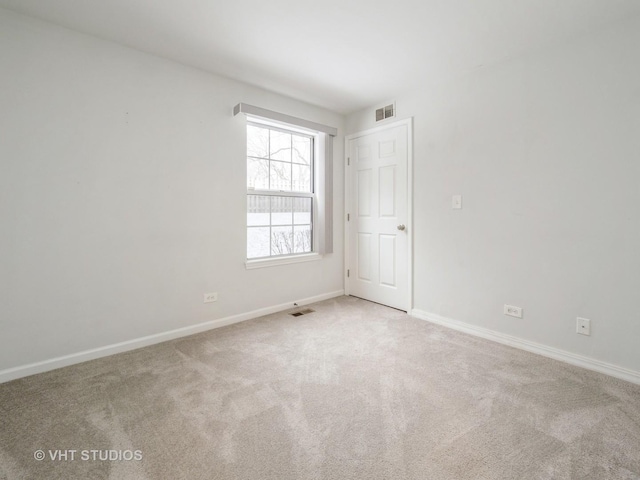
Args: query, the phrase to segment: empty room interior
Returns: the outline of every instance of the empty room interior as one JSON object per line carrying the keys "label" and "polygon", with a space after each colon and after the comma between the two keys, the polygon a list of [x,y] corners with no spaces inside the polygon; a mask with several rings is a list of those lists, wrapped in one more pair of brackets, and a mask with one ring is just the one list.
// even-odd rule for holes
{"label": "empty room interior", "polygon": [[0,0],[0,480],[28,479],[413,480],[640,479],[640,2],[633,0],[405,0],[391,1],[217,0]]}

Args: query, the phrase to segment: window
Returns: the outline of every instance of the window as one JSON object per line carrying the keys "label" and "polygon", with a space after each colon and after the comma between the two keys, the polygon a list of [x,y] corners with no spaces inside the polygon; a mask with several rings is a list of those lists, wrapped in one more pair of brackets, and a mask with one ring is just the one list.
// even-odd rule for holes
{"label": "window", "polygon": [[246,268],[250,269],[283,264],[317,260],[333,252],[333,139],[339,133],[336,128],[305,119],[239,102],[233,109],[233,115],[246,117],[241,127],[246,130],[247,214],[247,233]]}
{"label": "window", "polygon": [[314,251],[314,210],[316,206],[314,176],[315,136],[294,129],[250,121],[247,125],[247,260],[261,259],[291,255],[307,254]]}

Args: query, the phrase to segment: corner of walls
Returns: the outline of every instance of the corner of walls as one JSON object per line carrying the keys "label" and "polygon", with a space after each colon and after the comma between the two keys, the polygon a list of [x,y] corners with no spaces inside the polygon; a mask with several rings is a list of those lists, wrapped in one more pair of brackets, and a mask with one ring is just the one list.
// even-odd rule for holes
{"label": "corner of walls", "polygon": [[[4,135],[0,147],[0,217],[3,227],[0,244],[0,368],[3,372],[38,371],[40,365],[62,365],[168,338],[176,332],[190,332],[247,317],[247,312],[262,312],[300,298],[317,298],[343,289],[341,244],[343,199],[341,168],[345,116],[319,107],[0,8],[1,53],[4,74],[0,77],[0,125]],[[246,191],[244,123],[231,114],[235,103],[246,102],[339,128],[339,139],[334,144],[334,173],[335,251],[318,262],[246,270]],[[203,305],[204,292],[218,292],[218,302]]]}
{"label": "corner of walls", "polygon": [[[448,83],[400,94],[396,98],[398,118],[414,117],[414,308],[431,319],[456,319],[470,329],[523,348],[635,382],[640,368],[640,352],[637,347],[640,330],[635,304],[640,277],[640,260],[636,245],[640,244],[640,225],[632,219],[640,217],[639,163],[633,161],[640,149],[640,139],[633,127],[638,124],[637,87],[640,82],[640,51],[629,46],[640,44],[640,18],[494,65]],[[347,134],[374,127],[373,106],[347,116]],[[592,319],[592,334],[588,337],[576,334],[576,316]],[[504,303],[524,307],[524,319],[504,317],[502,310]],[[452,195],[463,195],[463,209],[451,210]]]}

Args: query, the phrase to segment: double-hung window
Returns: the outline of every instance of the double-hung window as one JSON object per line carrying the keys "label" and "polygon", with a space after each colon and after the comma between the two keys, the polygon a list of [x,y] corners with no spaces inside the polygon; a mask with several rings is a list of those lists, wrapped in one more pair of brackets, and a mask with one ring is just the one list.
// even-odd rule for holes
{"label": "double-hung window", "polygon": [[316,208],[316,199],[314,179],[315,155],[315,136],[300,130],[279,125],[249,121],[247,125],[247,259],[252,260],[306,254],[314,252],[314,212]]}
{"label": "double-hung window", "polygon": [[301,118],[239,102],[233,109],[233,115],[245,114],[246,118],[246,164],[247,180],[246,267],[251,268],[315,260],[333,252],[333,139],[337,134],[336,128]]}

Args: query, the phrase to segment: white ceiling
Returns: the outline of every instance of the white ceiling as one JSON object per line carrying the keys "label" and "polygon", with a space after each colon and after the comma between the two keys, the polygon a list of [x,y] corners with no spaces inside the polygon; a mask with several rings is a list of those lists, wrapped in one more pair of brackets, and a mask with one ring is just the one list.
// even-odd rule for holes
{"label": "white ceiling", "polygon": [[347,113],[389,99],[399,92],[452,79],[481,66],[490,65],[531,49],[579,35],[630,16],[640,15],[640,0],[319,0],[160,0],[0,0],[1,6],[206,70],[259,86],[343,113]]}

